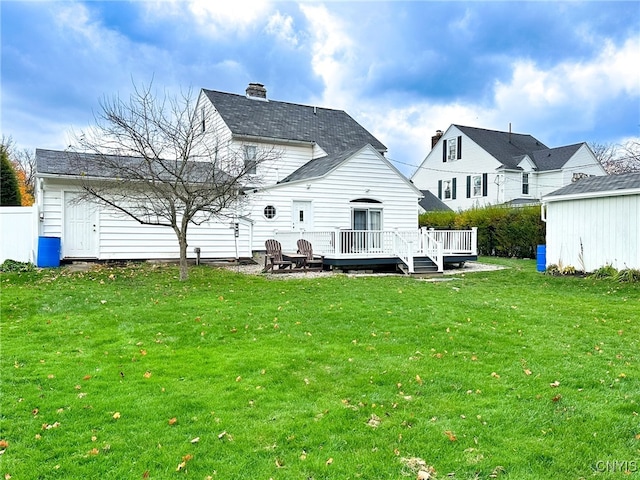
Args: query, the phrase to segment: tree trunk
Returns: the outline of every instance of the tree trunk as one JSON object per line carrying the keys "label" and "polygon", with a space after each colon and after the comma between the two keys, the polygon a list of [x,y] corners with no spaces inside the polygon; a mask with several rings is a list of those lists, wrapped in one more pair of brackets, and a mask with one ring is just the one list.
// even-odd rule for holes
{"label": "tree trunk", "polygon": [[180,268],[180,273],[179,277],[180,281],[184,281],[188,280],[188,272],[187,251],[187,247],[186,230],[183,230],[178,236],[180,252],[180,260],[179,264]]}

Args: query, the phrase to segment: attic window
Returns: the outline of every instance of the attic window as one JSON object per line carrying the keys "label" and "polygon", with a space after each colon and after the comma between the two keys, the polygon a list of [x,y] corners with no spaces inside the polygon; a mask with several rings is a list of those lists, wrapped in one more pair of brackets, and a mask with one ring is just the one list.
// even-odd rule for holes
{"label": "attic window", "polygon": [[205,115],[205,109],[203,106],[201,109],[201,129],[202,133],[204,133],[206,128]]}
{"label": "attic window", "polygon": [[462,159],[462,136],[457,136],[443,141],[443,149],[442,162],[450,162]]}

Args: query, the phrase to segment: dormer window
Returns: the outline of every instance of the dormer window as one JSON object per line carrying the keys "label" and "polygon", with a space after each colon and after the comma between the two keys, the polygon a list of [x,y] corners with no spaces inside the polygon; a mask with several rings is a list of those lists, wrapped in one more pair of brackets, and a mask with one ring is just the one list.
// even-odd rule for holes
{"label": "dormer window", "polygon": [[244,164],[246,173],[254,176],[257,172],[257,151],[256,146],[248,145],[244,147]]}

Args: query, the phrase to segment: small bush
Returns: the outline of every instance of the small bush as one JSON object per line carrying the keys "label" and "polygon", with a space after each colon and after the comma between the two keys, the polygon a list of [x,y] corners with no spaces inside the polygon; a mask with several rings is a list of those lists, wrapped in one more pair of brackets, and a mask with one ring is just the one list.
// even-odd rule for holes
{"label": "small bush", "polygon": [[10,259],[6,259],[0,266],[0,272],[26,272],[35,271],[36,269],[35,265],[29,262],[23,262],[15,261]]}
{"label": "small bush", "polygon": [[575,275],[577,272],[574,266],[566,266],[561,270],[562,275]]}
{"label": "small bush", "polygon": [[618,271],[611,265],[605,265],[593,271],[589,276],[589,277],[598,279],[613,278],[617,277]]}
{"label": "small bush", "polygon": [[551,264],[546,268],[545,273],[548,275],[556,276],[561,275],[562,271],[559,266],[555,264]]}
{"label": "small bush", "polygon": [[640,282],[640,270],[636,269],[624,269],[619,271],[615,277],[616,280],[620,282],[631,283],[636,283]]}

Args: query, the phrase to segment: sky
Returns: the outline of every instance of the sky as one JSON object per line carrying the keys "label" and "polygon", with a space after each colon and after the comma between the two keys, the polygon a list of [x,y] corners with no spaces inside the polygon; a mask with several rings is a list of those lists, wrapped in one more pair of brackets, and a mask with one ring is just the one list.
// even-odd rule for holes
{"label": "sky", "polygon": [[410,176],[431,149],[431,136],[453,124],[530,134],[550,147],[585,142],[607,144],[640,137],[640,1],[410,1],[384,1],[308,2],[233,0],[127,1],[0,1],[1,40],[1,134],[21,149],[47,148],[64,150],[70,143],[72,134],[90,127],[103,99],[116,96],[126,100],[134,85],[149,84],[172,95],[191,89],[197,94],[201,88],[243,94],[249,82],[264,83],[270,99],[344,110],[388,147],[387,156],[403,174]]}

